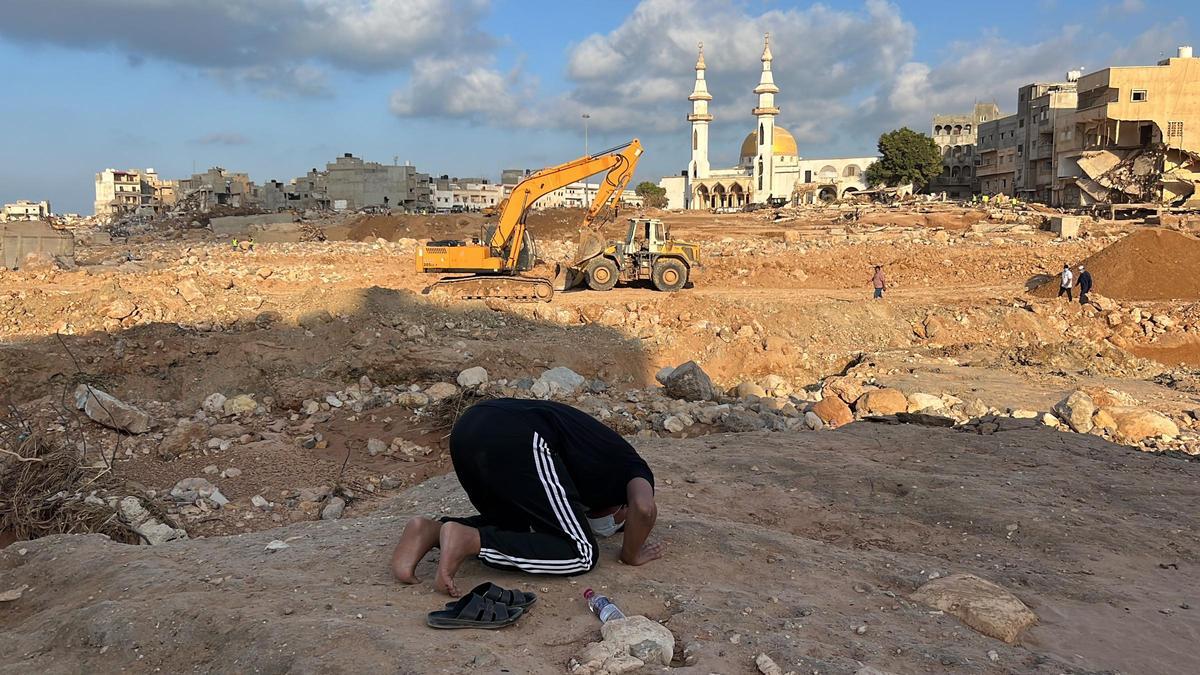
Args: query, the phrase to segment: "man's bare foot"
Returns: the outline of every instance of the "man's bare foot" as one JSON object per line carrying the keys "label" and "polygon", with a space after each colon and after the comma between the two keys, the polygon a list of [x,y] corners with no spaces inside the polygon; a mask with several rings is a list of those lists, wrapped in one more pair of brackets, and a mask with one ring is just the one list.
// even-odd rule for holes
{"label": "man's bare foot", "polygon": [[438,544],[442,523],[423,517],[415,517],[408,522],[394,551],[392,559],[392,572],[399,581],[408,584],[418,583],[419,579],[414,570],[425,554]]}
{"label": "man's bare foot", "polygon": [[436,588],[452,597],[458,597],[460,593],[454,583],[454,576],[461,565],[466,559],[479,553],[481,544],[479,530],[456,522],[448,522],[441,525],[439,541],[441,552],[435,583]]}

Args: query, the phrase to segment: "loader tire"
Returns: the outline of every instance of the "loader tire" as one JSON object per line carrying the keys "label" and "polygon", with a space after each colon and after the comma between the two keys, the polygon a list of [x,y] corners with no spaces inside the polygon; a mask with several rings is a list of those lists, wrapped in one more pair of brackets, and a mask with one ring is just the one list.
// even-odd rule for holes
{"label": "loader tire", "polygon": [[657,260],[653,269],[652,280],[656,289],[663,292],[674,292],[683,288],[687,282],[688,274],[686,266],[679,260],[671,258]]}
{"label": "loader tire", "polygon": [[615,287],[618,279],[618,271],[615,263],[610,259],[601,257],[594,260],[588,265],[586,272],[587,285],[590,289],[600,291],[608,291]]}

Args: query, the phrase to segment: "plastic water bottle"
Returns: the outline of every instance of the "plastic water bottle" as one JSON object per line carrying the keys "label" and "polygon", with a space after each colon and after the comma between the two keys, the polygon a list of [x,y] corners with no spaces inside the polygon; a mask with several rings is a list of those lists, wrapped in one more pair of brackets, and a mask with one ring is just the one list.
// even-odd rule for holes
{"label": "plastic water bottle", "polygon": [[623,613],[610,599],[605,596],[596,594],[592,589],[589,588],[584,591],[583,595],[591,611],[598,616],[602,623],[605,623],[612,620],[626,618]]}

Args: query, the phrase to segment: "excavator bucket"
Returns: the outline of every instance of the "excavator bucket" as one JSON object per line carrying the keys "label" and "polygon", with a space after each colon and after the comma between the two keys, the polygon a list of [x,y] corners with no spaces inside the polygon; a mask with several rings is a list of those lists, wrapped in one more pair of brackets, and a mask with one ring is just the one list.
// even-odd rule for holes
{"label": "excavator bucket", "polygon": [[584,281],[584,275],[580,268],[560,263],[555,263],[555,273],[553,281],[553,287],[556,292],[566,291],[579,285]]}
{"label": "excavator bucket", "polygon": [[571,267],[580,268],[588,261],[602,253],[606,245],[606,241],[601,233],[594,230],[580,232],[580,239],[574,259]]}

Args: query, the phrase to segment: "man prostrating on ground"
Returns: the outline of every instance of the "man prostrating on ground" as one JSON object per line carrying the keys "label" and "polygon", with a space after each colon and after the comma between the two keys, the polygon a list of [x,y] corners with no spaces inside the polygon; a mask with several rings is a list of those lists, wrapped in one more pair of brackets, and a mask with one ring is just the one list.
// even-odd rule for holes
{"label": "man prostrating on ground", "polygon": [[434,546],[442,549],[434,586],[452,596],[460,595],[453,578],[463,562],[474,555],[490,566],[539,574],[575,575],[589,571],[598,563],[595,537],[625,532],[619,560],[629,565],[642,565],[662,556],[662,544],[647,542],[656,520],[653,475],[647,464],[621,436],[584,412],[557,402],[516,399],[496,399],[478,403],[466,411],[454,425],[448,442],[456,475],[479,515],[465,518],[443,518],[440,522],[419,516],[408,522],[392,557],[393,574],[404,583],[416,583],[415,567]]}

